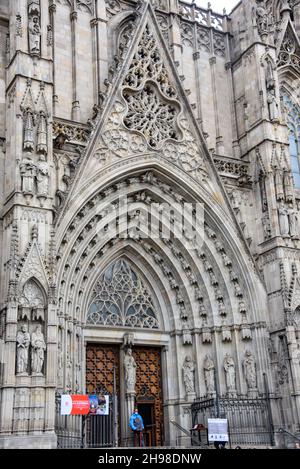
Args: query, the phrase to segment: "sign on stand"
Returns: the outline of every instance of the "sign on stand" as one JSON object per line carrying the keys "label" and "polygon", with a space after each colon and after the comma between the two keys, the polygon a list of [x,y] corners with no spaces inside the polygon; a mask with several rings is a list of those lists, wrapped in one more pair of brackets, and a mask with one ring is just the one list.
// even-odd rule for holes
{"label": "sign on stand", "polygon": [[209,442],[229,442],[228,424],[228,420],[226,419],[208,419],[208,438]]}

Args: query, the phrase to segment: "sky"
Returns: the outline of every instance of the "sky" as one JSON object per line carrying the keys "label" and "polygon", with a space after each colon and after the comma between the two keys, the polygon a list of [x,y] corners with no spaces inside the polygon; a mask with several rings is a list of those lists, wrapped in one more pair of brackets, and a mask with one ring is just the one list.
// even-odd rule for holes
{"label": "sky", "polygon": [[[239,0],[210,0],[210,2],[212,6],[213,11],[222,13],[224,8],[226,8],[227,13],[230,13],[235,6],[239,3]],[[196,0],[197,4],[202,7],[207,8],[208,0]]]}

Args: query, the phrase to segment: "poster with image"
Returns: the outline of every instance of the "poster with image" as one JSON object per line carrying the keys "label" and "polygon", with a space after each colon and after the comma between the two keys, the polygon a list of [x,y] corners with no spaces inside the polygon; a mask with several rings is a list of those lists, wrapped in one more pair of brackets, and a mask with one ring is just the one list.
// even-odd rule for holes
{"label": "poster with image", "polygon": [[90,407],[90,415],[109,415],[109,396],[107,395],[89,395]]}

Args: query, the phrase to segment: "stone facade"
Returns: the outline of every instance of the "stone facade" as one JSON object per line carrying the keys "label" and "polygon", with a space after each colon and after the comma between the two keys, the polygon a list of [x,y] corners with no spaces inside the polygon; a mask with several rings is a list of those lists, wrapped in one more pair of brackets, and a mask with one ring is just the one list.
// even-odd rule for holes
{"label": "stone facade", "polygon": [[[123,344],[125,334],[130,343],[162,347],[165,435],[166,445],[175,443],[175,431],[170,422],[174,417],[183,427],[190,428],[188,407],[195,398],[215,395],[214,372],[221,395],[257,397],[264,392],[264,374],[269,384],[275,429],[282,426],[293,433],[300,430],[300,233],[299,228],[300,190],[293,146],[298,142],[300,50],[300,3],[296,1],[242,0],[230,15],[220,15],[179,0],[42,0],[0,1],[0,183],[0,447],[55,447],[55,392],[85,393],[85,343]],[[152,203],[174,206],[173,223],[176,227],[184,203],[204,205],[204,223],[192,247],[186,238],[148,238],[144,215]],[[110,315],[102,305],[112,292],[119,293],[121,278],[131,295],[128,310],[118,304]],[[135,205],[125,229],[121,201],[125,195]],[[128,408],[133,408],[135,379],[127,381]],[[118,233],[111,232],[111,225],[118,226]],[[127,348],[122,347],[123,363]]]}

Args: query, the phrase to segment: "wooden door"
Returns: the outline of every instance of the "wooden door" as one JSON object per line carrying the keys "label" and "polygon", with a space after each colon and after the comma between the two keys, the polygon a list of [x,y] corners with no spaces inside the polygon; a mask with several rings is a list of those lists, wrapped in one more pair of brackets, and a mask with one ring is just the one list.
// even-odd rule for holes
{"label": "wooden door", "polygon": [[133,347],[133,353],[137,366],[136,392],[138,405],[142,410],[144,406],[148,404],[153,410],[153,422],[145,430],[153,434],[153,446],[162,446],[164,433],[163,426],[163,397],[162,386],[161,363],[161,349],[153,347],[154,348],[144,347]]}

